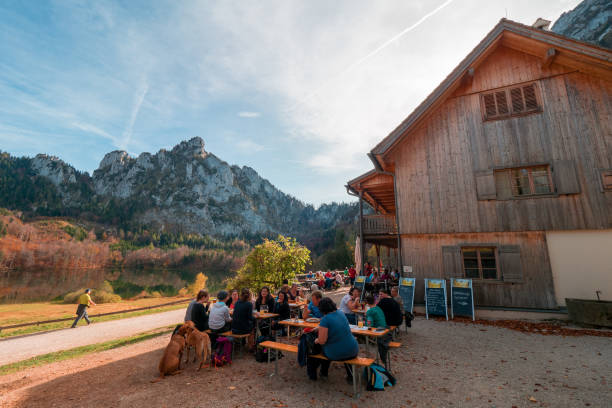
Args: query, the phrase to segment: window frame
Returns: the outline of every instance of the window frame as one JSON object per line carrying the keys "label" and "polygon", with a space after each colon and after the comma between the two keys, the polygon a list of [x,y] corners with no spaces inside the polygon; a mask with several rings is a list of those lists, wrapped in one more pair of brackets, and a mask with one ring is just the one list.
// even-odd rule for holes
{"label": "window frame", "polygon": [[[503,87],[480,92],[479,96],[480,100],[481,112],[483,122],[501,120],[529,115],[543,112],[541,93],[536,82],[527,82],[529,83],[514,84],[510,86]],[[492,96],[497,110],[499,112],[496,93],[505,92],[506,108],[507,113],[503,114],[498,114],[494,116],[487,116],[486,109],[485,98],[488,94]],[[527,110],[527,104],[523,87],[533,86],[535,99],[537,104],[537,109]],[[512,99],[512,90],[519,89],[521,93],[524,110],[520,112],[515,112]]]}
{"label": "window frame", "polygon": [[[499,256],[498,251],[498,247],[493,245],[468,245],[470,244],[460,246],[461,260],[461,265],[464,278],[475,280],[473,281],[492,282],[502,282],[502,277],[500,271]],[[495,278],[484,278],[483,269],[491,270],[491,268],[483,268],[482,264],[480,251],[483,249],[489,249],[493,251],[495,262]],[[464,253],[467,251],[476,251],[477,257],[479,277],[477,278],[471,278],[467,276],[466,271],[465,262],[465,258]],[[475,269],[473,268],[467,268],[470,269]]]}
{"label": "window frame", "polygon": [[602,192],[611,192],[612,190],[612,183],[608,184],[606,184],[606,180],[608,177],[612,177],[612,169],[605,169],[600,171],[600,177]]}
{"label": "window frame", "polygon": [[[528,164],[519,166],[499,168],[494,169],[494,173],[504,173],[508,180],[511,194],[509,198],[518,199],[540,197],[548,197],[557,195],[556,188],[553,177],[551,164],[547,163],[538,163],[536,164]],[[535,189],[535,184],[533,176],[533,170],[539,167],[544,167],[546,168],[548,184],[550,188],[549,192],[537,193]],[[515,178],[513,172],[518,170],[519,171],[526,169],[528,172],[528,177],[530,194],[515,194]],[[496,184],[496,190],[498,187]]]}

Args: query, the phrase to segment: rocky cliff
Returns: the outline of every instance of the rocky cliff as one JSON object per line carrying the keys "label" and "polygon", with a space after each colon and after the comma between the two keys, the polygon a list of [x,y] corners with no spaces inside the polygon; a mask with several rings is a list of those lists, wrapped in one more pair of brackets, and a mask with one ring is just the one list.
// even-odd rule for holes
{"label": "rocky cliff", "polygon": [[551,28],[553,32],[580,40],[593,43],[603,47],[612,48],[612,1],[608,0],[585,0],[572,10],[561,15]]}
{"label": "rocky cliff", "polygon": [[[70,216],[80,211],[94,214],[105,219],[133,226],[144,225],[155,229],[218,236],[260,235],[281,233],[299,236],[307,231],[331,228],[340,223],[352,224],[357,214],[357,205],[329,204],[316,209],[282,192],[251,168],[230,165],[205,149],[204,141],[198,137],[180,143],[171,150],[161,150],[155,154],[143,153],[136,158],[123,151],[114,151],[106,154],[91,177],[78,171],[58,158],[40,154],[26,162],[28,181],[34,186],[37,179],[46,179],[50,197],[59,197],[59,202],[26,202],[22,205],[9,205],[14,209],[52,215],[63,207],[71,207]],[[51,205],[52,209],[40,212]]]}

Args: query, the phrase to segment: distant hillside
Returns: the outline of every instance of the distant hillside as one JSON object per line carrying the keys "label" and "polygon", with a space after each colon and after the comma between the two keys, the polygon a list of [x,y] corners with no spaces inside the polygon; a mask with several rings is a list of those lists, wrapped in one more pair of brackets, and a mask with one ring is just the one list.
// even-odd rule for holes
{"label": "distant hillside", "polygon": [[316,209],[279,190],[250,167],[230,165],[204,149],[204,141],[198,137],[180,143],[171,150],[161,150],[155,154],[143,153],[137,157],[130,157],[124,150],[107,153],[92,176],[79,171],[56,157],[40,154],[33,158],[15,158],[6,153],[0,153],[0,207],[22,211],[26,217],[43,216],[68,216],[114,226],[127,231],[144,227],[151,230],[185,234],[191,233],[224,238],[273,236],[279,233],[295,236],[316,246],[326,240],[333,246],[336,226],[348,231],[354,231],[358,208],[355,204],[325,204]]}
{"label": "distant hillside", "polygon": [[551,29],[553,32],[580,40],[593,43],[603,47],[612,48],[612,1],[608,0],[585,0],[572,10],[562,14],[560,18],[555,22]]}

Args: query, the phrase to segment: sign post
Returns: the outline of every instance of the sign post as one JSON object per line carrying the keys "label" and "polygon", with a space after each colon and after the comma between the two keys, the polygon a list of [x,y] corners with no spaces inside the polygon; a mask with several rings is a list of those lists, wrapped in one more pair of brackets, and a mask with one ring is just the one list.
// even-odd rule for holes
{"label": "sign post", "polygon": [[459,279],[451,278],[451,319],[456,315],[461,316],[471,316],[473,321],[475,320],[474,303],[473,292],[472,279]]}
{"label": "sign post", "polygon": [[402,299],[405,312],[413,313],[414,298],[415,288],[415,282],[416,282],[415,278],[401,278],[399,288],[399,294]]}
{"label": "sign post", "polygon": [[428,314],[445,316],[448,321],[447,297],[446,290],[446,281],[443,279],[425,279],[425,291],[426,313],[426,319],[430,318]]}
{"label": "sign post", "polygon": [[365,286],[366,276],[360,275],[361,276],[356,276],[354,284],[354,287],[360,289],[361,292],[360,301],[363,299],[364,292],[365,290]]}

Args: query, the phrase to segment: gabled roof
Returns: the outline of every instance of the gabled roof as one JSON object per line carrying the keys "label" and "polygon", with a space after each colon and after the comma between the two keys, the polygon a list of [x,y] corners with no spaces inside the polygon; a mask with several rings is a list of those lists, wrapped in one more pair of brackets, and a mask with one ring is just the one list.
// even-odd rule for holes
{"label": "gabled roof", "polygon": [[502,19],[493,29],[419,106],[395,129],[376,146],[372,149],[371,154],[378,159],[396,145],[431,112],[442,103],[456,90],[465,76],[476,67],[500,44],[540,57],[545,59],[551,50],[554,62],[572,67],[580,71],[612,80],[612,51],[589,43],[582,42],[548,31],[538,29],[508,20]]}

